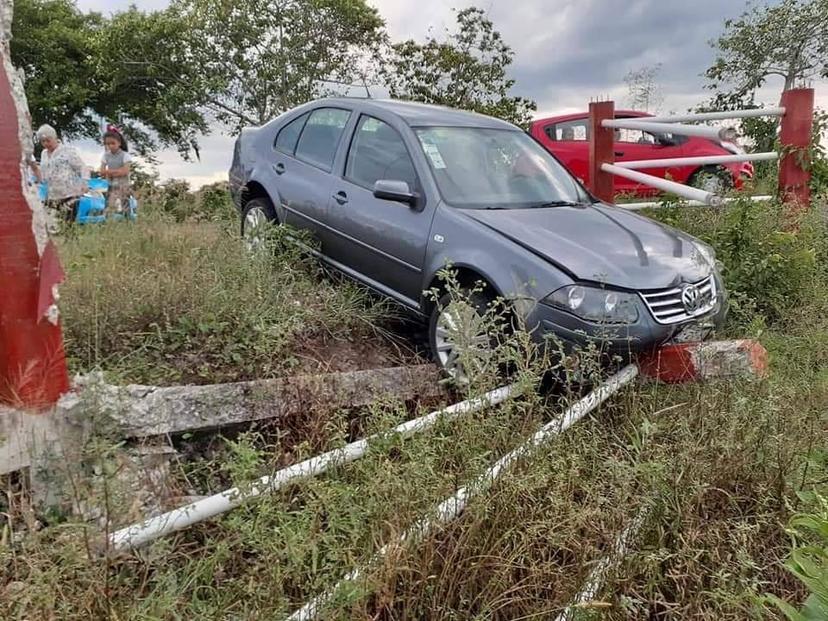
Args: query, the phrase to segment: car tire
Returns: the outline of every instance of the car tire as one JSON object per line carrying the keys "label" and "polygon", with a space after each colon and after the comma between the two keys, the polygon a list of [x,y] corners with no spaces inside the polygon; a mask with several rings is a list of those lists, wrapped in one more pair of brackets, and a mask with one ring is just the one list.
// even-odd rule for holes
{"label": "car tire", "polygon": [[707,191],[719,195],[732,189],[734,185],[732,177],[727,170],[719,167],[704,167],[695,172],[690,178],[689,185],[695,188]]}
{"label": "car tire", "polygon": [[[261,227],[269,226],[275,223],[278,224],[278,219],[272,203],[268,198],[254,198],[246,203],[242,213],[240,229],[241,236],[249,250],[253,250],[262,245],[264,239],[261,235]],[[259,235],[255,234],[258,228]]]}
{"label": "car tire", "polygon": [[[430,346],[434,360],[446,376],[458,385],[468,384],[470,379],[467,371],[459,359],[459,346],[453,342],[452,329],[449,325],[454,317],[467,327],[456,329],[466,329],[470,331],[465,335],[467,343],[474,343],[475,348],[479,348],[482,359],[492,354],[498,337],[488,332],[485,317],[487,312],[497,299],[489,287],[482,290],[475,290],[467,288],[460,288],[459,297],[446,292],[436,303],[430,317],[428,334]],[[479,329],[480,334],[474,333]]]}

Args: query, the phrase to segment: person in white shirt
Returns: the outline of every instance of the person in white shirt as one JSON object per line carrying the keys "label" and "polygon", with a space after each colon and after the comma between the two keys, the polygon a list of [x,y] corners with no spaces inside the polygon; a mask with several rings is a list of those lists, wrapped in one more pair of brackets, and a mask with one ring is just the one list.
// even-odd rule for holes
{"label": "person in white shirt", "polygon": [[37,131],[37,139],[43,147],[40,164],[35,173],[39,181],[45,181],[47,185],[46,207],[59,219],[71,222],[75,219],[78,203],[86,188],[86,182],[89,177],[89,171],[75,148],[65,145],[59,140],[56,130],[48,125],[43,125]]}

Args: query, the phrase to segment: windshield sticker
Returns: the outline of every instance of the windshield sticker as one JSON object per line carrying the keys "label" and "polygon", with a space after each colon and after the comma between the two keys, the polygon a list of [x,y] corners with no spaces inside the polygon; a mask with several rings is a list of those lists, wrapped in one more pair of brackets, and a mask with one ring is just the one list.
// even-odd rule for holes
{"label": "windshield sticker", "polygon": [[424,142],[422,142],[423,149],[436,169],[445,169],[446,165],[440,153],[438,148],[435,144]]}

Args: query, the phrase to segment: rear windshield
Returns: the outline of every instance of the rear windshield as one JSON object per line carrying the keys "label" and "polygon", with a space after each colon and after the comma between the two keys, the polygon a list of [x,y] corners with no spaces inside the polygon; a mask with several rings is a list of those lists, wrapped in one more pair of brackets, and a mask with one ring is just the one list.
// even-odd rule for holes
{"label": "rear windshield", "polygon": [[443,198],[450,205],[463,208],[497,208],[501,209],[541,207],[556,203],[583,203],[589,201],[588,196],[569,173],[533,139],[520,131],[480,128],[450,127],[414,128],[421,146],[431,167]]}

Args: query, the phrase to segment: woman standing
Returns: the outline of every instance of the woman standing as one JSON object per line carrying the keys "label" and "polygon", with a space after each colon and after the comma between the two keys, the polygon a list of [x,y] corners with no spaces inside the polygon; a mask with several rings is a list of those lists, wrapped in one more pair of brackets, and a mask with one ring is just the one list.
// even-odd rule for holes
{"label": "woman standing", "polygon": [[38,181],[46,181],[48,190],[46,204],[47,209],[59,219],[71,222],[75,219],[79,199],[86,190],[86,181],[89,177],[88,170],[76,149],[65,145],[59,140],[56,130],[48,125],[43,125],[37,131],[37,139],[43,147],[38,174]]}

